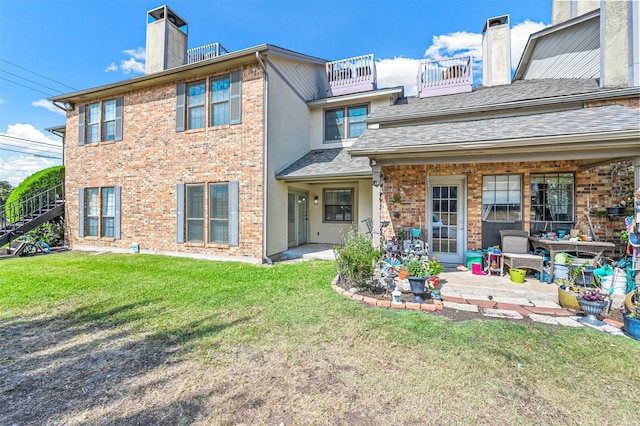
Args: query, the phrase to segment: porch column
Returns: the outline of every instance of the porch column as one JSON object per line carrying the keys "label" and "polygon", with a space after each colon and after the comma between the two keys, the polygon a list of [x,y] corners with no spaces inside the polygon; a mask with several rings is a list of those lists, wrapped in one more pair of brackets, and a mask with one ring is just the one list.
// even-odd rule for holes
{"label": "porch column", "polygon": [[635,157],[631,158],[631,162],[634,168],[634,188],[633,186],[634,193],[639,187],[640,189],[640,155],[639,157]]}
{"label": "porch column", "polygon": [[372,169],[373,175],[372,184],[372,234],[374,247],[380,247],[380,210],[381,188],[381,166],[376,164],[372,159]]}

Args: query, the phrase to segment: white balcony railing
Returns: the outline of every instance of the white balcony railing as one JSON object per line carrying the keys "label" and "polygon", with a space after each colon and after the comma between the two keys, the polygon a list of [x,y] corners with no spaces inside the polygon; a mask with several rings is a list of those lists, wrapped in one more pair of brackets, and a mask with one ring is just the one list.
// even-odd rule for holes
{"label": "white balcony railing", "polygon": [[426,97],[468,92],[472,91],[473,75],[473,61],[471,55],[453,58],[449,58],[440,60],[422,61],[420,63],[418,75],[418,92],[420,98]]}
{"label": "white balcony railing", "polygon": [[227,53],[230,53],[219,43],[213,43],[207,45],[194,48],[187,50],[187,64],[190,64],[217,57]]}
{"label": "white balcony railing", "polygon": [[327,90],[327,96],[333,96],[354,93],[376,89],[377,83],[374,55],[369,53],[368,55],[359,56],[327,63],[326,66],[327,79],[328,83]]}

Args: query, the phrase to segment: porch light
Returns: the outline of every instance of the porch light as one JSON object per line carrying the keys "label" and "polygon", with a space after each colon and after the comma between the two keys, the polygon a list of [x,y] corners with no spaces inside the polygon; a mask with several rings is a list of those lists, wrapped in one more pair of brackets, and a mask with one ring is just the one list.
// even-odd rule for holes
{"label": "porch light", "polygon": [[318,196],[314,196],[314,200],[313,201],[314,205],[318,205],[319,204],[319,200]]}
{"label": "porch light", "polygon": [[379,181],[377,180],[373,180],[373,185],[374,187],[378,187],[379,185]]}

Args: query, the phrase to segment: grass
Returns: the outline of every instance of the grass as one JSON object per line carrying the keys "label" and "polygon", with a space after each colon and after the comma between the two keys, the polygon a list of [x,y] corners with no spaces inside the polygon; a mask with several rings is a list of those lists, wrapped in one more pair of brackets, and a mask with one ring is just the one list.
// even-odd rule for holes
{"label": "grass", "polygon": [[329,285],[335,274],[335,262],[321,261],[274,265],[270,267],[157,256],[67,252],[58,254],[0,261],[0,406],[12,408],[0,414],[0,423],[126,424],[131,423],[212,424],[541,424],[631,424],[637,422],[640,393],[640,342],[591,330],[479,320],[453,322],[439,315],[371,308],[336,294]]}

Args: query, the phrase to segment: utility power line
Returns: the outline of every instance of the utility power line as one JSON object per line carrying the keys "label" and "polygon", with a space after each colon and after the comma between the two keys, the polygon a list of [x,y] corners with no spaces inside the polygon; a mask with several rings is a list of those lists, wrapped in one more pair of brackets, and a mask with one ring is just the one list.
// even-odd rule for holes
{"label": "utility power line", "polygon": [[48,143],[19,137],[6,134],[0,134],[0,138],[6,138],[27,142],[32,144],[43,145],[52,147],[56,147],[56,146],[52,144],[56,143],[60,141],[50,141],[53,143]]}
{"label": "utility power line", "polygon": [[26,88],[42,93],[48,96],[55,96],[54,94],[48,93],[20,83],[14,81],[1,76],[0,75],[0,79],[7,81]]}
{"label": "utility power line", "polygon": [[10,71],[2,70],[0,68],[0,72],[3,72],[10,75],[17,77],[21,79],[29,82],[43,87],[52,90],[56,91],[59,93],[63,93],[63,92],[59,90],[42,84],[32,80],[23,77],[17,74],[9,72]]}
{"label": "utility power line", "polygon": [[43,157],[41,158],[58,159],[62,159],[61,155],[57,156],[46,156],[41,154],[31,153],[24,151],[13,150],[11,149],[0,147],[0,151],[5,151],[14,152],[25,155]]}
{"label": "utility power line", "polygon": [[7,63],[13,66],[21,69],[38,76],[66,87],[73,90],[79,90],[75,88],[55,80],[42,75],[23,67],[19,65],[13,63],[4,59],[0,59],[0,61]]}
{"label": "utility power line", "polygon": [[58,154],[62,152],[62,148],[59,149],[61,150],[52,150],[40,148],[34,148],[11,145],[9,145],[0,143],[0,149],[20,150],[25,153],[30,153],[32,152],[41,153]]}

